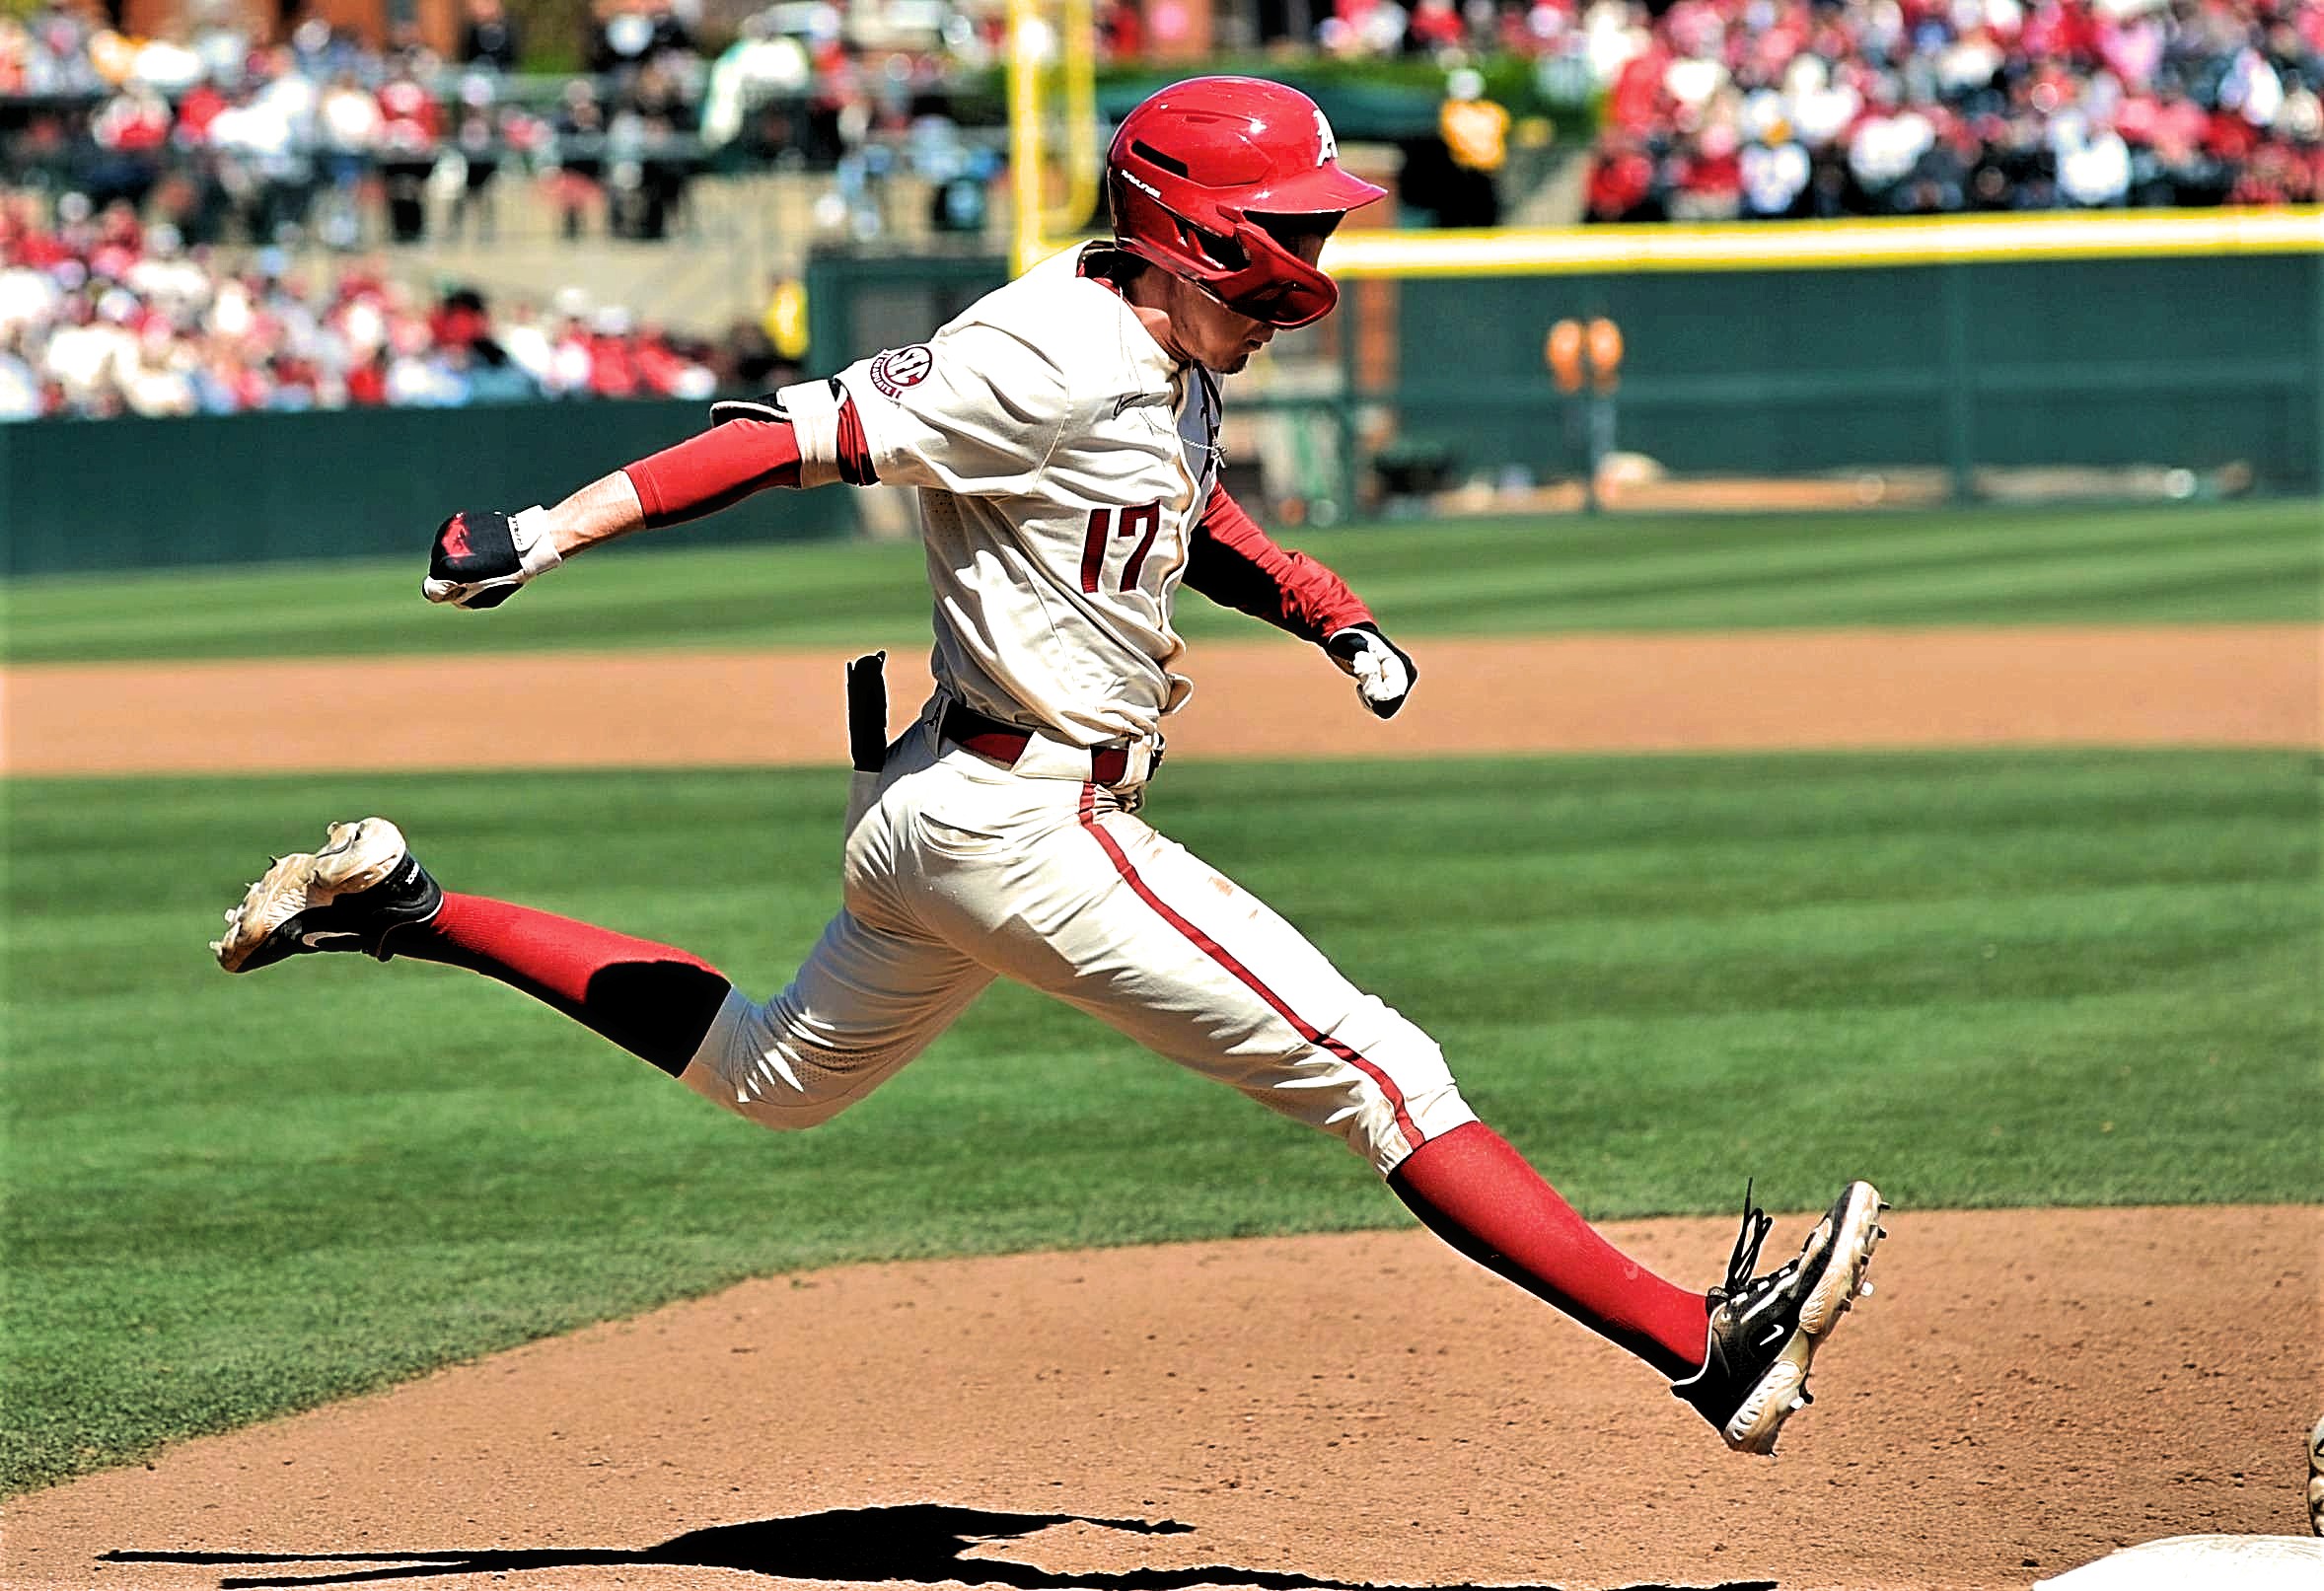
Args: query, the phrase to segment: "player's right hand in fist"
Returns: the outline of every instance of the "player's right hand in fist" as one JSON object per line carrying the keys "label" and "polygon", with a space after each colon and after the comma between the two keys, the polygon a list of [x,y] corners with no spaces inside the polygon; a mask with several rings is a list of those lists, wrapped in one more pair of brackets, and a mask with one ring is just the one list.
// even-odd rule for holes
{"label": "player's right hand in fist", "polygon": [[1339,630],[1328,637],[1324,647],[1339,667],[1356,681],[1360,700],[1375,716],[1384,719],[1394,716],[1402,707],[1416,682],[1418,670],[1411,655],[1386,638],[1376,625],[1367,622]]}
{"label": "player's right hand in fist", "polygon": [[546,511],[537,505],[512,515],[492,510],[463,510],[446,519],[436,532],[422,592],[427,601],[470,609],[488,609],[506,601],[532,579],[556,567],[562,559],[545,528]]}

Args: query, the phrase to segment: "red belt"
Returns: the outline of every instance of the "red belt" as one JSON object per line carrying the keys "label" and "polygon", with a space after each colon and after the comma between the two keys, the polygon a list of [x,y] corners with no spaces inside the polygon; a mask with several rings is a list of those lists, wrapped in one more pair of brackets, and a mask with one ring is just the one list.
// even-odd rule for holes
{"label": "red belt", "polygon": [[[1034,736],[1029,731],[988,717],[957,701],[947,704],[940,725],[943,736],[991,759],[1013,765]],[[1128,771],[1128,748],[1105,747],[1090,751],[1091,776],[1095,783],[1110,786],[1121,783]]]}

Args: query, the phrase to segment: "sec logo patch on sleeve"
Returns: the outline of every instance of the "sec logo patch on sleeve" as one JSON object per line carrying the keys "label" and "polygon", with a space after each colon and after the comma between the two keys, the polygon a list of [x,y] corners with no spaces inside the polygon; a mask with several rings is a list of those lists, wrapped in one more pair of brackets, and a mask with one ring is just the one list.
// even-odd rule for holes
{"label": "sec logo patch on sleeve", "polygon": [[899,398],[903,390],[916,385],[925,380],[932,368],[932,352],[926,344],[915,344],[883,352],[873,360],[868,373],[874,386],[883,396],[893,399]]}

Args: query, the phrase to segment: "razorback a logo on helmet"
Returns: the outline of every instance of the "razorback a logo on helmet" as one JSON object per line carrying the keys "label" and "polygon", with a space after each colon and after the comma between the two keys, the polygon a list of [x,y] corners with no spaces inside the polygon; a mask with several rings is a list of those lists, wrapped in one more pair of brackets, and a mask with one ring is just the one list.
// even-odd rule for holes
{"label": "razorback a logo on helmet", "polygon": [[466,558],[472,554],[465,514],[456,514],[446,523],[441,535],[441,543],[446,556],[452,558]]}
{"label": "razorback a logo on helmet", "polygon": [[892,399],[899,398],[903,390],[916,385],[925,380],[932,368],[932,352],[926,344],[914,344],[881,353],[871,364],[869,374],[874,387],[884,396]]}
{"label": "razorback a logo on helmet", "polygon": [[1314,108],[1314,115],[1319,141],[1319,146],[1316,164],[1319,168],[1326,164],[1337,160],[1339,153],[1335,134],[1321,107]]}

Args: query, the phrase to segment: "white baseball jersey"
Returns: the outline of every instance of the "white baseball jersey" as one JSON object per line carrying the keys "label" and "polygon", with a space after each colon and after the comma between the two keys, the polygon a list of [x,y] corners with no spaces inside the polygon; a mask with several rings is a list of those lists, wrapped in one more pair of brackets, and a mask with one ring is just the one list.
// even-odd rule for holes
{"label": "white baseball jersey", "polygon": [[[1165,1055],[1343,1139],[1386,1176],[1424,1141],[1473,1120],[1432,1040],[1380,1000],[1354,987],[1289,923],[1135,816],[1151,758],[1131,755],[1118,783],[1100,786],[1090,747],[1115,740],[1146,745],[1188,693],[1170,612],[1217,467],[1218,386],[1209,372],[1175,365],[1120,296],[1066,255],[988,296],[929,339],[851,366],[836,383],[857,413],[878,479],[919,486],[935,611],[937,699],[874,773],[858,773],[847,817],[843,906],[788,989],[762,1003],[734,989],[682,1076],[690,1087],[742,1116],[772,1127],[810,1126],[862,1098],[923,1049],[997,974],[1056,995]],[[842,397],[815,382],[778,395],[798,436],[803,485],[837,478]],[[939,707],[947,696],[1035,733],[1006,763],[946,737]]]}
{"label": "white baseball jersey", "polygon": [[[1174,667],[1184,649],[1170,616],[1194,528],[1217,475],[1221,401],[1216,377],[1198,367],[1176,365],[1115,289],[1079,273],[1080,255],[1067,252],[985,297],[927,340],[858,362],[835,378],[858,413],[879,480],[918,488],[936,628],[931,672],[940,686],[993,719],[1046,728],[1074,746],[1156,738],[1161,719],[1185,702],[1192,686]],[[780,400],[804,433],[836,403],[826,383],[785,390]]]}

